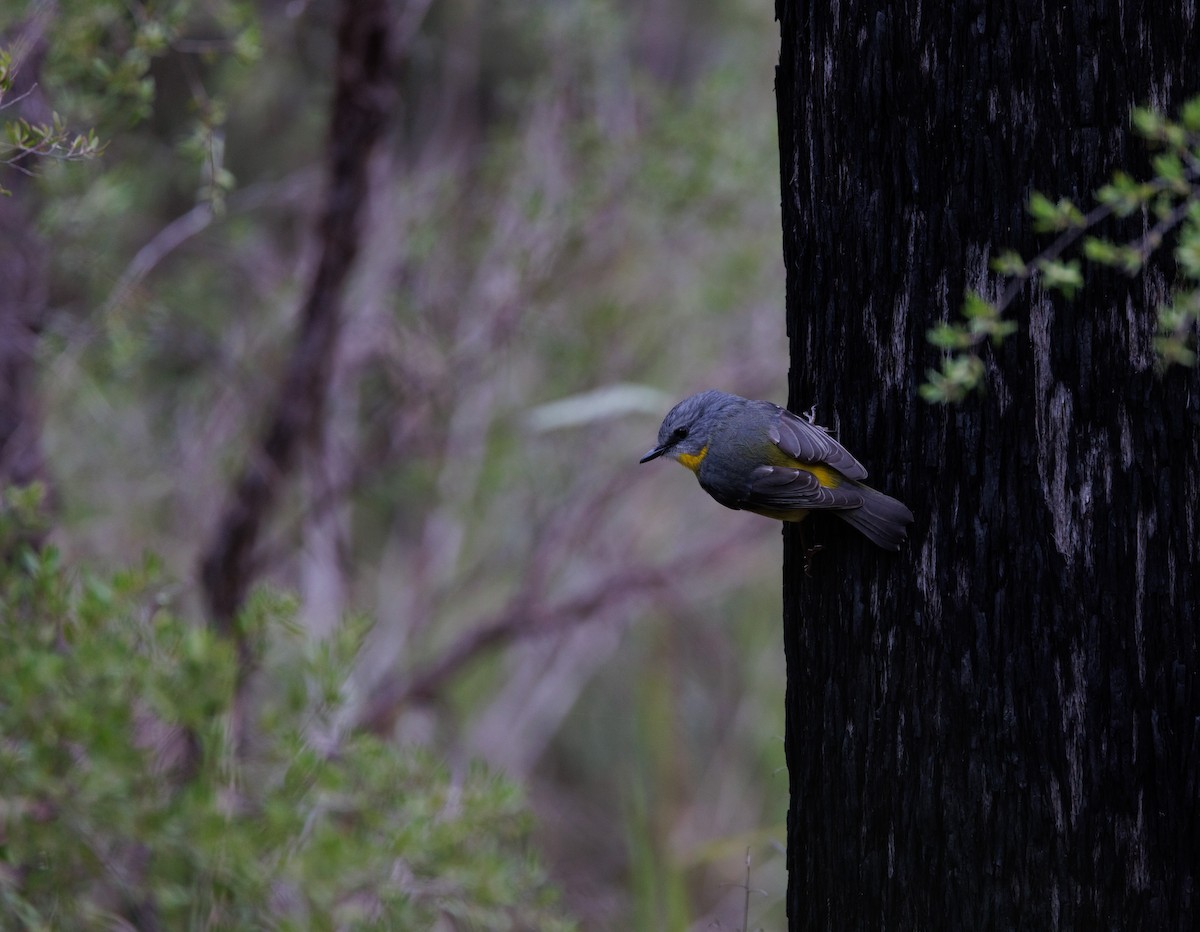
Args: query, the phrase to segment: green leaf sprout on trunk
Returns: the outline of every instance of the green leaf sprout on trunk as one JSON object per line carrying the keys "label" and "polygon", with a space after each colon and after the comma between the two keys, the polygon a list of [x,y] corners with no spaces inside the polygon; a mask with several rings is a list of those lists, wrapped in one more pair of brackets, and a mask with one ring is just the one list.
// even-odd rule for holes
{"label": "green leaf sprout on trunk", "polygon": [[[1153,160],[1153,178],[1140,182],[1120,170],[1095,194],[1096,205],[1086,213],[1066,197],[1055,201],[1036,191],[1027,206],[1036,232],[1057,234],[1053,242],[1029,260],[1010,250],[1003,252],[991,262],[992,269],[1009,281],[1002,294],[993,303],[974,291],[966,295],[960,321],[942,323],[926,333],[929,342],[946,352],[940,368],[928,370],[926,383],[920,387],[921,396],[929,403],[957,403],[982,386],[985,370],[978,353],[986,339],[997,346],[1018,327],[1004,316],[1027,283],[1035,279],[1044,287],[1072,298],[1085,283],[1081,261],[1116,269],[1132,277],[1141,272],[1150,256],[1172,238],[1179,279],[1171,299],[1157,309],[1158,333],[1154,343],[1161,367],[1196,364],[1196,327],[1200,316],[1200,110],[1200,96],[1184,104],[1177,121],[1148,108],[1134,108],[1131,119],[1138,134],[1161,150]],[[1125,218],[1140,212],[1153,222],[1143,235],[1118,242],[1092,232],[1109,217]]]}

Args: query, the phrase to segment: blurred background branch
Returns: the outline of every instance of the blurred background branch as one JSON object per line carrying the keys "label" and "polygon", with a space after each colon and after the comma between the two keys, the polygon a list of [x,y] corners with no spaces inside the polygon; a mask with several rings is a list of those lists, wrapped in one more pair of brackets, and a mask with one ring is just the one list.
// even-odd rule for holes
{"label": "blurred background branch", "polygon": [[318,446],[333,361],[342,328],[342,292],[359,250],[361,220],[369,194],[369,164],[386,125],[393,99],[391,29],[391,10],[386,0],[346,0],[340,5],[335,70],[336,78],[329,138],[329,166],[325,205],[319,225],[320,258],[301,312],[298,335],[282,381],[277,402],[259,446],[236,481],[231,498],[219,522],[217,534],[202,558],[201,578],[209,611],[217,626],[228,632],[252,582],[253,554],[261,528],[304,446]]}
{"label": "blurred background branch", "polygon": [[[37,154],[28,151],[14,157],[13,168],[0,183],[0,308],[0,486],[25,486],[48,481],[41,439],[42,412],[36,397],[38,336],[44,325],[48,295],[46,244],[37,231],[36,204],[29,189]],[[55,10],[51,4],[34,4],[31,15],[0,33],[0,41],[7,48],[4,91],[0,96],[2,125],[10,125],[12,120],[41,123],[49,117],[48,107],[37,86],[46,50],[46,34]],[[8,559],[11,554],[1,553],[0,559]]]}

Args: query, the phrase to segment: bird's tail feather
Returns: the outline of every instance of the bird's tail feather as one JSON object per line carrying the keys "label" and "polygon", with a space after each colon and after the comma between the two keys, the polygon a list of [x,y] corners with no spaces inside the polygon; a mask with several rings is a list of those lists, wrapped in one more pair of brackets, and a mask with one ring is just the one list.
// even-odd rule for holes
{"label": "bird's tail feather", "polygon": [[906,526],[914,520],[911,511],[901,502],[865,485],[856,483],[858,491],[862,494],[864,501],[862,506],[854,509],[840,510],[834,513],[864,535],[879,547],[890,550],[898,550],[907,536]]}

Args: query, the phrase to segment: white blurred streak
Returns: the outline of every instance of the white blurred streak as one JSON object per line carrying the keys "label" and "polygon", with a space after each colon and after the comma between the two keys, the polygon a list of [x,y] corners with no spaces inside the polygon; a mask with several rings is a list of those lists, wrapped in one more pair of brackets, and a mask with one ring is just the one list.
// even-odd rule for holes
{"label": "white blurred streak", "polygon": [[534,433],[544,433],[565,428],[576,427],[633,414],[662,417],[674,402],[666,392],[644,385],[624,383],[610,385],[537,406],[527,413],[524,420],[525,426]]}

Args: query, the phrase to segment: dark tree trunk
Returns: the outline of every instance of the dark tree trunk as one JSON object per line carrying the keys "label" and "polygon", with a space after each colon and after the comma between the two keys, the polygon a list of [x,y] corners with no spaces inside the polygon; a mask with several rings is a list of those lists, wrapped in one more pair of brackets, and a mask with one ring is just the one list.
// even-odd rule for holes
{"label": "dark tree trunk", "polygon": [[965,287],[981,287],[990,249],[1034,246],[1023,208],[1031,188],[1086,199],[1114,167],[1146,162],[1129,129],[1129,106],[1149,102],[1172,109],[1200,87],[1200,45],[1194,19],[1173,4],[1071,0],[1056,4],[801,2],[778,0],[783,45],[777,79],[793,408],[812,404],[870,471],[877,486],[907,502],[917,517],[901,555],[880,552],[835,521],[810,520],[804,532],[825,545],[807,579],[797,529],[785,535],[789,911],[791,929],[1186,929],[1200,926],[1200,520],[1200,381],[1195,370],[1153,371],[1154,304],[1165,292],[1161,270],[1134,281],[1097,276],[1073,304],[1034,295],[1013,310],[1022,327],[989,362],[989,392],[952,409],[924,405],[916,389],[937,358],[923,337],[928,326],[957,312]]}
{"label": "dark tree trunk", "polygon": [[35,399],[37,343],[46,305],[45,247],[35,230],[34,211],[26,179],[7,177],[2,179],[11,194],[0,196],[0,486],[22,486],[44,479],[44,463],[40,438],[40,417]]}
{"label": "dark tree trunk", "polygon": [[[0,166],[0,187],[9,193],[0,194],[0,489],[46,481],[45,466],[41,442],[41,415],[36,399],[36,351],[47,303],[46,246],[36,229],[35,191],[29,173],[35,168],[34,157],[26,156],[11,166]],[[38,89],[38,76],[45,51],[44,32],[47,16],[35,16],[10,35],[0,37],[0,45],[14,51],[15,77],[0,114],[0,122],[23,118],[35,123],[47,120],[51,115]]]}

